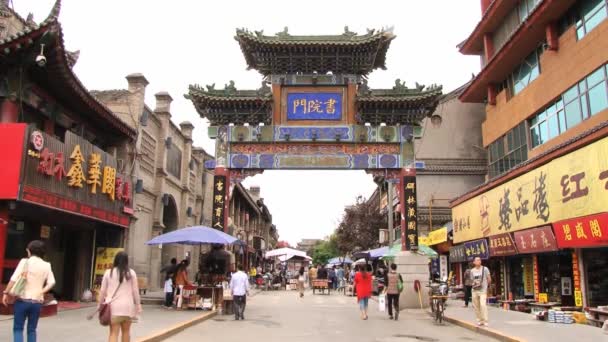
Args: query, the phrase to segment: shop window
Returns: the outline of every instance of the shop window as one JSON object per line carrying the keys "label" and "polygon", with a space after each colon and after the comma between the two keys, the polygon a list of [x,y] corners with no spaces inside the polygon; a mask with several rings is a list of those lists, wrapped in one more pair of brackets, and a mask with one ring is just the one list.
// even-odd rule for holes
{"label": "shop window", "polygon": [[510,131],[504,136],[497,140],[489,146],[489,166],[490,178],[493,178],[506,172],[527,160],[527,145],[526,122],[524,121]]}
{"label": "shop window", "polygon": [[580,40],[588,33],[596,27],[604,20],[605,20],[608,14],[607,9],[608,0],[584,0],[580,2],[579,12],[579,16],[578,20],[576,24],[577,32],[577,38]]}
{"label": "shop window", "polygon": [[608,248],[599,248],[597,249],[587,249],[583,251],[587,289],[587,295],[588,305],[591,307],[595,307],[603,305],[608,305]]}
{"label": "shop window", "polygon": [[555,137],[608,107],[608,85],[606,72],[608,65],[598,69],[562,94],[558,99],[532,118],[529,122],[530,128],[532,148],[543,144]]}
{"label": "shop window", "polygon": [[536,7],[540,0],[520,0],[517,4],[508,14],[504,16],[504,20],[494,32],[492,38],[495,51],[498,52],[511,37],[515,31],[519,28],[522,23],[526,20]]}

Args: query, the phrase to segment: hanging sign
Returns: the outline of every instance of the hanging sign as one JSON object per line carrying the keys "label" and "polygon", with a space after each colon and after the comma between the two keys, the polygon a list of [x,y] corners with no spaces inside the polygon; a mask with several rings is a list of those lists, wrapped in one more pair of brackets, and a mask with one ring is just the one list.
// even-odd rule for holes
{"label": "hanging sign", "polygon": [[403,179],[405,206],[405,213],[402,213],[402,217],[405,217],[406,227],[405,237],[406,247],[407,250],[418,249],[418,244],[417,209],[417,201],[416,176],[405,176]]}
{"label": "hanging sign", "polygon": [[[581,290],[581,283],[580,274],[579,261],[577,253],[574,251],[572,251],[572,259],[573,281],[573,287],[575,295],[577,293],[576,292]],[[575,306],[583,306],[578,304]]]}
{"label": "hanging sign", "polygon": [[533,261],[531,257],[525,257],[522,259],[523,265],[523,271],[524,291],[524,295],[529,296],[534,295],[534,276]]}
{"label": "hanging sign", "polygon": [[492,257],[515,255],[518,253],[514,242],[510,233],[495,235],[488,238],[489,242],[490,257]]}
{"label": "hanging sign", "polygon": [[226,176],[222,175],[215,175],[213,185],[213,195],[212,218],[212,227],[221,231],[225,231],[225,205],[227,189],[226,188]]}
{"label": "hanging sign", "polygon": [[558,250],[556,241],[550,226],[543,227],[537,228],[516,232],[514,233],[515,243],[520,254],[529,253],[538,253],[543,252],[554,251]]}
{"label": "hanging sign", "polygon": [[289,92],[287,95],[287,119],[296,121],[309,120],[316,120],[339,121],[342,119],[342,113],[343,101],[341,92]]}
{"label": "hanging sign", "polygon": [[483,261],[489,259],[489,252],[487,243],[487,239],[481,239],[479,240],[469,241],[464,244],[466,256],[468,261],[473,261],[476,257],[480,257]]}
{"label": "hanging sign", "polygon": [[439,244],[443,242],[447,241],[447,227],[443,227],[436,230],[429,232],[428,236],[429,242],[428,246]]}
{"label": "hanging sign", "polygon": [[450,263],[453,263],[466,262],[467,260],[465,249],[465,246],[463,244],[451,247],[449,251],[449,255]]}
{"label": "hanging sign", "polygon": [[540,287],[540,283],[538,269],[538,258],[536,254],[532,256],[533,266],[534,289],[534,296],[535,300],[539,300]]}
{"label": "hanging sign", "polygon": [[559,248],[574,248],[600,246],[608,245],[608,212],[572,219],[557,222],[553,225]]}
{"label": "hanging sign", "polygon": [[580,307],[582,307],[583,306],[582,293],[580,290],[575,290],[574,293],[575,302],[575,306]]}

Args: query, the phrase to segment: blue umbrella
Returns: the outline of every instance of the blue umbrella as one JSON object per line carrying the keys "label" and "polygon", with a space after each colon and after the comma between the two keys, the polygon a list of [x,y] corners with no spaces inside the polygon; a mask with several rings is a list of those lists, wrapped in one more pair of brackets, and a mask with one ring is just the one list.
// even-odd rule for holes
{"label": "blue umbrella", "polygon": [[328,261],[328,264],[334,265],[345,264],[352,264],[353,262],[350,258],[346,257],[337,257],[333,258]]}
{"label": "blue umbrella", "polygon": [[233,244],[239,240],[219,230],[203,226],[195,226],[176,230],[156,237],[146,243],[148,245],[170,244],[174,243],[179,244],[191,245],[208,244]]}

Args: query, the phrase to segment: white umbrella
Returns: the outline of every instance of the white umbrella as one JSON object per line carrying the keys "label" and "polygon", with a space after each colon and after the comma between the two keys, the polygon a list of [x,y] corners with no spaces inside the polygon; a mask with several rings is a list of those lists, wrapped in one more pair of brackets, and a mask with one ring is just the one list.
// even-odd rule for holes
{"label": "white umbrella", "polygon": [[355,265],[366,264],[367,264],[367,261],[363,258],[359,259],[354,262]]}
{"label": "white umbrella", "polygon": [[268,258],[281,256],[290,255],[294,256],[307,257],[307,256],[306,252],[290,248],[281,248],[277,249],[271,250],[265,253],[265,257]]}

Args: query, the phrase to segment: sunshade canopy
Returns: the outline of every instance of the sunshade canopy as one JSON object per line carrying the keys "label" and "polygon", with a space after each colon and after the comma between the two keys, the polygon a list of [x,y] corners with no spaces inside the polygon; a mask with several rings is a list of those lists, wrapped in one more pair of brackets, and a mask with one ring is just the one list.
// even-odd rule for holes
{"label": "sunshade canopy", "polygon": [[234,237],[216,229],[204,226],[195,226],[176,230],[156,237],[146,243],[148,245],[171,244],[199,245],[200,244],[233,244],[239,240]]}

